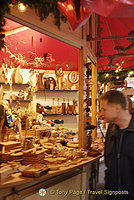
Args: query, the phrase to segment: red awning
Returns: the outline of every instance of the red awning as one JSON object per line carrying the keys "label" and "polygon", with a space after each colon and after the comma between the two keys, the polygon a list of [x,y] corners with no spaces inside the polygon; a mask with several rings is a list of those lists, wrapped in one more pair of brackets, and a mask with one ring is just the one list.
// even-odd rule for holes
{"label": "red awning", "polygon": [[[122,65],[123,68],[134,68],[134,18],[111,18],[109,17],[107,18],[100,16],[100,21],[99,30],[101,30],[101,34],[97,36],[103,40],[98,41],[98,51],[100,58],[98,58],[98,62],[99,70],[107,70],[111,69],[115,67],[117,63]],[[128,35],[133,35],[133,37],[131,38],[127,38]]]}

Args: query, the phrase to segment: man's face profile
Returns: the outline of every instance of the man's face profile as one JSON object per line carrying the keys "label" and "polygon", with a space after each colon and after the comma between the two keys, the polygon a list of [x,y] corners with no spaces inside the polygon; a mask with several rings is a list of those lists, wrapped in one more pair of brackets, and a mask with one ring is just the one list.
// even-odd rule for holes
{"label": "man's face profile", "polygon": [[108,123],[114,123],[118,116],[118,105],[114,103],[109,103],[107,100],[103,99],[101,100],[100,101],[100,114],[102,118],[103,119]]}

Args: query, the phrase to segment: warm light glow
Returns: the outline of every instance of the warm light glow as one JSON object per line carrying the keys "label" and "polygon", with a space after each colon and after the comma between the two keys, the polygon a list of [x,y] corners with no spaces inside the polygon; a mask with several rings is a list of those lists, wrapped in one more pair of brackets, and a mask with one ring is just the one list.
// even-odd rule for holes
{"label": "warm light glow", "polygon": [[72,5],[70,4],[67,6],[68,10],[73,10],[74,9]]}
{"label": "warm light glow", "polygon": [[104,87],[104,84],[102,84],[100,88],[101,89],[105,88]]}
{"label": "warm light glow", "polygon": [[[61,3],[62,6],[65,7],[64,3]],[[59,1],[58,3],[60,3]]]}
{"label": "warm light glow", "polygon": [[19,3],[18,6],[19,11],[21,12],[25,12],[26,11],[26,7],[23,3]]}
{"label": "warm light glow", "polygon": [[128,74],[128,76],[129,76],[133,75],[134,71],[130,71]]}
{"label": "warm light glow", "polygon": [[65,7],[64,3],[60,2],[58,2],[58,4],[64,7]]}
{"label": "warm light glow", "polygon": [[117,76],[116,79],[119,79],[119,76]]}
{"label": "warm light glow", "polygon": [[107,77],[110,75],[107,73],[106,76]]}
{"label": "warm light glow", "polygon": [[117,69],[115,70],[116,74],[119,70]]}

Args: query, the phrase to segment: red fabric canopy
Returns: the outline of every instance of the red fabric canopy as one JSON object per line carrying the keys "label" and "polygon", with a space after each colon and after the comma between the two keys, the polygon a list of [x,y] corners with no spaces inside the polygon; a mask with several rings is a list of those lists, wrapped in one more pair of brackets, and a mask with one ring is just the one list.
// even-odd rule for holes
{"label": "red fabric canopy", "polygon": [[114,17],[134,17],[134,1],[132,0],[101,0],[81,0],[81,3],[84,7],[92,10],[92,12],[94,12],[100,15],[107,17],[109,16]]}
{"label": "red fabric canopy", "polygon": [[[60,10],[67,18],[73,30],[85,24],[91,13],[94,12],[101,16],[100,19],[100,30],[102,29],[101,33],[99,33],[98,37],[111,37],[111,39],[106,40],[102,40],[98,42],[98,46],[101,58],[98,59],[98,65],[100,70],[108,70],[115,67],[117,63],[118,64],[122,64],[122,68],[134,68],[134,37],[130,39],[126,37],[129,33],[134,35],[134,0],[80,0],[80,5],[79,5],[79,1],[68,0],[64,1],[59,1],[58,5]],[[80,12],[76,13],[76,9],[78,11],[78,5],[80,8]],[[118,39],[112,38],[112,37],[117,35]],[[119,56],[120,53],[124,56]],[[74,1],[76,5],[74,7]],[[124,38],[121,36],[125,36]]]}
{"label": "red fabric canopy", "polygon": [[[80,27],[86,23],[90,16],[92,12],[94,12],[100,15],[107,17],[134,17],[134,0],[91,0],[83,0],[75,1],[76,3],[76,5],[75,5],[73,0],[68,0],[64,1],[60,0],[58,3],[58,7],[61,12],[66,16],[72,28],[72,30],[74,30]],[[79,14],[78,11],[78,9],[79,10]],[[77,9],[77,14],[76,12]]]}
{"label": "red fabric canopy", "polygon": [[[134,44],[134,38],[129,39],[127,38],[120,38],[122,39],[117,39],[101,40],[99,45],[101,50],[101,54],[102,58],[99,58],[98,61],[98,65],[100,70],[108,70],[114,68],[115,65],[116,67],[116,64],[121,64],[123,60],[123,62],[124,62],[122,66],[124,68],[134,68],[134,45],[132,45],[132,41]],[[101,16],[100,19],[100,28],[102,29],[101,33],[99,37],[117,36],[121,37],[120,36],[126,35],[126,36],[133,30],[134,26],[134,18],[106,18]],[[108,59],[108,55],[113,55],[117,54],[124,53],[129,56],[119,56],[115,58],[112,60],[109,57]],[[110,67],[110,60],[112,61],[111,65]],[[114,65],[112,68],[112,64]],[[117,47],[117,48],[116,50],[115,47]],[[120,47],[118,48],[117,46],[118,46]]]}

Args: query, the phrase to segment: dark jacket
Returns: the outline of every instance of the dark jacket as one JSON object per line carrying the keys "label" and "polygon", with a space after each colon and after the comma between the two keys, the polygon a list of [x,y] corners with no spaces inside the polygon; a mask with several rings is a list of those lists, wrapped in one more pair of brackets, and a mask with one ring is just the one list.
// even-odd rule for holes
{"label": "dark jacket", "polygon": [[128,127],[121,132],[118,126],[114,124],[110,124],[107,131],[106,135],[105,146],[105,164],[107,168],[105,172],[105,188],[109,190],[116,191],[116,190],[121,191],[128,191],[129,195],[128,195],[122,198],[125,199],[130,199],[130,200],[134,199],[134,114],[133,112],[131,120]]}

